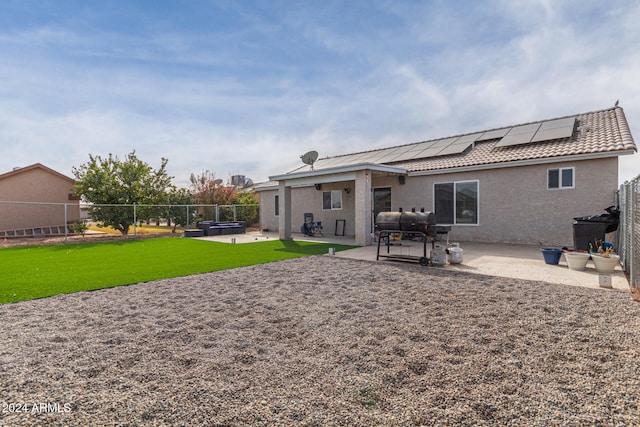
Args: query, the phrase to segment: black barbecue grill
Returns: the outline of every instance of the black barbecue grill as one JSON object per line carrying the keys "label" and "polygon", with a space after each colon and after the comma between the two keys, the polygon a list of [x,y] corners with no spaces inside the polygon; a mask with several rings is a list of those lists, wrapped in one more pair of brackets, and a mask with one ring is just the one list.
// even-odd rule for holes
{"label": "black barbecue grill", "polygon": [[[376,217],[376,221],[375,228],[378,235],[377,260],[381,257],[406,261],[416,261],[425,267],[428,263],[427,252],[427,242],[432,242],[432,250],[435,246],[435,242],[445,235],[451,230],[450,226],[437,225],[436,215],[432,212],[380,212]],[[409,239],[421,238],[423,243],[423,255],[421,256],[390,254],[391,237],[395,235],[400,235],[404,238],[411,238]],[[380,252],[381,243],[384,239],[387,248],[386,255],[381,255]]]}

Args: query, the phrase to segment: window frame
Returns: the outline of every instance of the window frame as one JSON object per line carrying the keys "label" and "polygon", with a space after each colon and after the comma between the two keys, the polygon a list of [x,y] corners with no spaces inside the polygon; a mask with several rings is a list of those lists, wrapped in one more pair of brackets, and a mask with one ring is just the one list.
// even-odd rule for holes
{"label": "window frame", "polygon": [[274,214],[275,216],[279,216],[279,196],[277,193],[274,198]]}
{"label": "window frame", "polygon": [[[575,174],[575,166],[569,167],[547,168],[547,189],[552,191],[561,190],[575,189],[575,183],[576,179]],[[558,175],[558,187],[551,187],[551,177],[550,175],[552,171],[557,171]],[[563,172],[565,171],[571,171],[571,186],[564,185]]]}
{"label": "window frame", "polygon": [[[436,185],[453,185],[453,194],[452,207],[453,223],[438,223],[444,225],[469,226],[480,226],[480,189],[479,180],[475,180],[448,181],[434,182],[432,187],[433,203],[433,210],[437,216],[436,205]],[[469,183],[475,183],[476,195],[475,217],[476,221],[471,223],[463,222],[458,222],[458,209],[457,204],[458,184],[467,184]]]}
{"label": "window frame", "polygon": [[[343,203],[342,199],[342,190],[330,190],[322,192],[322,211],[337,210],[342,210]],[[330,205],[329,207],[326,207],[325,202],[327,193],[330,193],[329,197]]]}

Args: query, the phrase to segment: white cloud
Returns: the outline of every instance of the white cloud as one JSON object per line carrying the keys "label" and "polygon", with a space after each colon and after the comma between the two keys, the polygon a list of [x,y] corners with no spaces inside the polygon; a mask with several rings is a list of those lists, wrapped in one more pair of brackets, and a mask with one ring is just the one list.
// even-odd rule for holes
{"label": "white cloud", "polygon": [[[636,83],[640,70],[640,32],[636,31],[640,5],[633,3],[506,1],[470,2],[461,8],[449,3],[381,2],[351,5],[336,3],[317,8],[312,4],[265,10],[233,3],[219,9],[214,5],[201,11],[206,18],[216,15],[211,24],[195,15],[168,17],[149,14],[128,18],[140,25],[133,31],[122,31],[117,23],[104,24],[101,11],[83,11],[78,18],[51,19],[44,25],[17,25],[0,32],[0,77],[5,83],[0,100],[0,173],[14,166],[40,162],[69,175],[72,166],[87,162],[89,153],[125,155],[135,148],[142,159],[157,166],[161,157],[169,158],[169,171],[185,186],[190,173],[210,169],[223,179],[237,172],[260,181],[298,166],[300,154],[315,148],[323,156],[371,149],[604,108],[620,99],[635,135],[640,135],[640,89]],[[621,158],[621,178],[640,171],[631,160],[635,155]],[[124,2],[115,16],[127,16],[135,13]],[[179,28],[175,22],[199,23]]]}

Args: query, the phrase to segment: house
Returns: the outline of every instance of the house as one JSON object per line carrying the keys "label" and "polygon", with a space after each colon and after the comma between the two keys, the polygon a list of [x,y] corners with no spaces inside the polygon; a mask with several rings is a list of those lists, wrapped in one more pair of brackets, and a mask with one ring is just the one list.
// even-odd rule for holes
{"label": "house", "polygon": [[386,148],[319,159],[311,165],[304,165],[292,171],[271,177],[269,182],[254,186],[261,199],[261,229],[278,230],[281,239],[290,239],[292,231],[298,231],[305,212],[313,212],[315,221],[323,222],[325,233],[354,236],[357,245],[370,245],[373,240],[375,217],[380,211],[423,210],[435,212],[439,224],[452,225],[449,240],[564,246],[572,246],[573,237],[572,218],[602,213],[604,208],[614,204],[618,182],[618,156],[633,153],[637,150],[622,107],[612,108]]}
{"label": "house", "polygon": [[[6,235],[10,232],[14,234],[19,233],[28,235],[39,234],[50,234],[49,227],[61,227],[80,218],[79,207],[79,199],[74,194],[74,180],[39,163],[32,165],[15,169],[11,171],[0,175],[0,235]],[[57,234],[57,228],[50,233]]]}

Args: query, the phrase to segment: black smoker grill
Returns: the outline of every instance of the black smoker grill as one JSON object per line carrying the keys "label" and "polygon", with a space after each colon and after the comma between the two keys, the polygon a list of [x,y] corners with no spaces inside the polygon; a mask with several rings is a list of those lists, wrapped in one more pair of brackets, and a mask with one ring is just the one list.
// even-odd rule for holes
{"label": "black smoker grill", "polygon": [[[378,234],[377,261],[381,257],[406,261],[416,261],[424,266],[428,265],[427,250],[427,241],[432,242],[432,250],[435,246],[435,242],[441,235],[445,235],[451,230],[451,226],[440,226],[436,224],[436,215],[432,212],[381,212],[377,215],[375,227]],[[393,234],[399,234],[405,237],[412,238],[421,237],[423,242],[423,256],[418,256],[402,255],[390,254],[390,248],[391,244],[390,239]],[[381,255],[380,252],[381,243],[384,239],[387,250],[386,255]]]}

